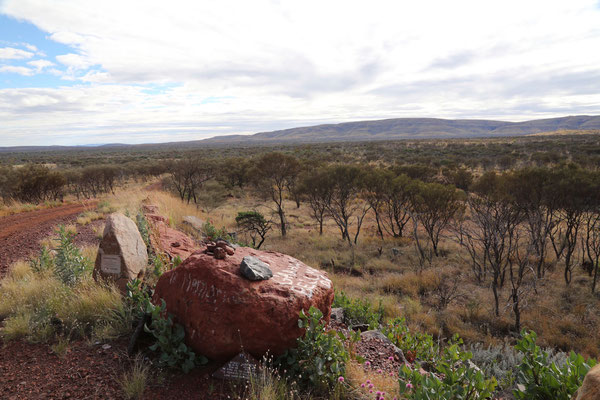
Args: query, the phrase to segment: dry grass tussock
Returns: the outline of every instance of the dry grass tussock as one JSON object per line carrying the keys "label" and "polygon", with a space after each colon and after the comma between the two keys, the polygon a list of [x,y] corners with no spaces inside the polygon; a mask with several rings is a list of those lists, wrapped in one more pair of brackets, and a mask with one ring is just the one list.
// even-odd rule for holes
{"label": "dry grass tussock", "polygon": [[33,211],[42,209],[51,208],[57,207],[63,205],[64,203],[57,201],[49,201],[39,204],[24,203],[16,201],[7,204],[0,201],[0,217],[6,216],[23,212]]}
{"label": "dry grass tussock", "polygon": [[64,285],[51,271],[34,272],[28,263],[18,261],[0,282],[0,318],[5,319],[0,331],[0,336],[6,340],[22,338],[35,342],[44,342],[60,336],[70,337],[87,337],[101,339],[115,338],[129,330],[131,323],[127,308],[119,291],[113,286],[96,283],[89,275],[83,278],[73,286]]}

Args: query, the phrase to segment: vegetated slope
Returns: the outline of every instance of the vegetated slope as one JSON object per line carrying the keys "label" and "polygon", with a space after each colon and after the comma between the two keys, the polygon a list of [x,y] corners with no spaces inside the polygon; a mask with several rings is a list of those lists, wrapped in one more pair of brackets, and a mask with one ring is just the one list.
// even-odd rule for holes
{"label": "vegetated slope", "polygon": [[276,131],[259,133],[247,136],[233,135],[216,137],[202,141],[206,143],[235,143],[239,142],[252,143],[301,142],[385,140],[431,138],[463,138],[524,135],[561,130],[589,130],[600,129],[600,116],[570,116],[566,117],[536,120],[515,123],[505,121],[460,119],[455,120],[428,118],[406,118],[353,122],[302,127]]}

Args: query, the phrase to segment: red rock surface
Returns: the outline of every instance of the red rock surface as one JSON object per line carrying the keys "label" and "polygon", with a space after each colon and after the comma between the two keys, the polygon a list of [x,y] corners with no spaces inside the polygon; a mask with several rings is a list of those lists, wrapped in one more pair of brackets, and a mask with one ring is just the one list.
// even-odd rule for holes
{"label": "red rock surface", "polygon": [[144,205],[145,216],[151,227],[151,243],[154,249],[167,254],[172,258],[179,257],[182,261],[189,257],[198,247],[193,239],[184,233],[170,227],[168,223],[168,219],[158,213],[158,207],[154,205]]}
{"label": "red rock surface", "polygon": [[[219,261],[212,256],[197,251],[177,268],[163,274],[157,284],[153,301],[165,300],[168,309],[185,328],[187,342],[196,351],[214,360],[227,360],[244,350],[259,359],[269,350],[271,354],[277,355],[294,346],[297,338],[303,334],[297,323],[300,310],[307,310],[313,305],[323,312],[325,320],[329,320],[334,293],[332,284],[324,272],[318,271],[289,256],[273,252],[265,252],[243,247],[237,249],[234,255]],[[263,281],[250,281],[240,276],[239,267],[244,256],[253,256],[270,265],[274,277]]]}

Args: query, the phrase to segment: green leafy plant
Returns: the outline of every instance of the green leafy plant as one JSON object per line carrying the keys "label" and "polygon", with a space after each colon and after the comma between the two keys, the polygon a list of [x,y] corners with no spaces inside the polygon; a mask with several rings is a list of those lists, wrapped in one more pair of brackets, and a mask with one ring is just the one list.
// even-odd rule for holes
{"label": "green leafy plant", "polygon": [[207,238],[208,239],[213,241],[219,238],[227,240],[232,242],[232,238],[229,235],[225,227],[223,227],[220,229],[216,228],[209,220],[203,225],[203,231]]}
{"label": "green leafy plant", "polygon": [[323,314],[319,309],[311,306],[307,315],[302,309],[298,323],[299,328],[305,329],[305,334],[297,340],[297,348],[289,350],[277,359],[277,364],[302,385],[307,386],[323,391],[335,387],[339,378],[344,376],[346,363],[350,357],[344,345],[344,341],[348,339],[340,332],[333,331],[326,331],[325,324],[322,320]]}
{"label": "green leafy plant", "polygon": [[150,248],[150,228],[148,223],[143,213],[142,212],[138,212],[136,216],[136,224],[144,242],[145,243],[147,248]]}
{"label": "green leafy plant", "polygon": [[334,301],[332,307],[341,307],[344,311],[344,321],[348,326],[369,325],[370,329],[377,329],[382,321],[384,311],[381,301],[376,309],[367,299],[350,299],[343,291],[335,294]]}
{"label": "green leafy plant", "polygon": [[29,263],[32,270],[37,273],[41,273],[45,271],[49,271],[54,270],[54,259],[50,251],[47,247],[43,246],[40,251],[39,257],[31,259]]}
{"label": "green leafy plant", "polygon": [[426,362],[433,363],[440,357],[440,348],[438,343],[436,343],[431,335],[418,332],[412,333],[409,329],[404,318],[396,318],[382,328],[382,332],[397,346],[403,351],[408,361],[412,362],[416,359]]}
{"label": "green leafy plant", "polygon": [[473,355],[469,352],[461,351],[459,344],[455,343],[445,348],[440,359],[435,363],[435,372],[423,374],[417,369],[404,365],[399,371],[399,380],[400,392],[408,398],[418,400],[428,400],[432,399],[447,400],[470,400],[491,398],[497,384],[495,378],[487,379],[482,371],[469,361]]}
{"label": "green leafy plant", "polygon": [[150,314],[154,307],[151,301],[151,295],[149,291],[145,289],[143,284],[140,279],[135,278],[127,283],[126,288],[127,288],[126,295],[129,302],[129,305],[134,315],[138,318],[142,317],[145,314]]}
{"label": "green leafy plant", "polygon": [[157,340],[150,348],[150,350],[159,352],[159,357],[158,362],[160,366],[176,369],[179,368],[186,374],[197,365],[207,364],[208,360],[203,356],[198,356],[184,343],[185,333],[183,326],[174,322],[172,316],[166,312],[166,303],[161,299],[161,305],[157,306],[151,306],[151,321],[150,326],[145,325],[144,330],[152,335]]}
{"label": "green leafy plant", "polygon": [[60,225],[58,232],[59,236],[58,240],[59,244],[56,250],[56,255],[54,258],[54,270],[57,277],[64,283],[68,285],[73,285],[81,278],[85,271],[92,269],[91,261],[84,256],[78,248],[74,245],[73,240],[75,234],[66,230],[64,226]]}
{"label": "green leafy plant", "polygon": [[571,352],[564,365],[560,366],[549,360],[550,356],[548,352],[544,351],[536,345],[537,335],[533,332],[523,331],[521,332],[522,338],[515,347],[519,351],[525,356],[519,366],[517,377],[517,389],[512,392],[516,399],[522,399],[547,400],[545,399],[570,400],[573,394],[581,385],[585,376],[591,367],[598,363],[595,359],[586,360],[580,355]]}

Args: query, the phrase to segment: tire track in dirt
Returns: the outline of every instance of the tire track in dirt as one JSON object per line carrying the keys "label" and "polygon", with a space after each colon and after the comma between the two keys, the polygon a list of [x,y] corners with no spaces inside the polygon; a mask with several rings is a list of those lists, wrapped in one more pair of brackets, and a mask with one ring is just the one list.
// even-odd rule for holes
{"label": "tire track in dirt", "polygon": [[68,224],[73,222],[79,214],[87,210],[95,209],[98,201],[90,201],[88,202],[69,204],[58,207],[15,214],[0,218],[0,276],[2,276],[11,264],[20,259],[25,259],[36,253],[39,249],[39,241],[52,234],[55,227],[60,224]]}

